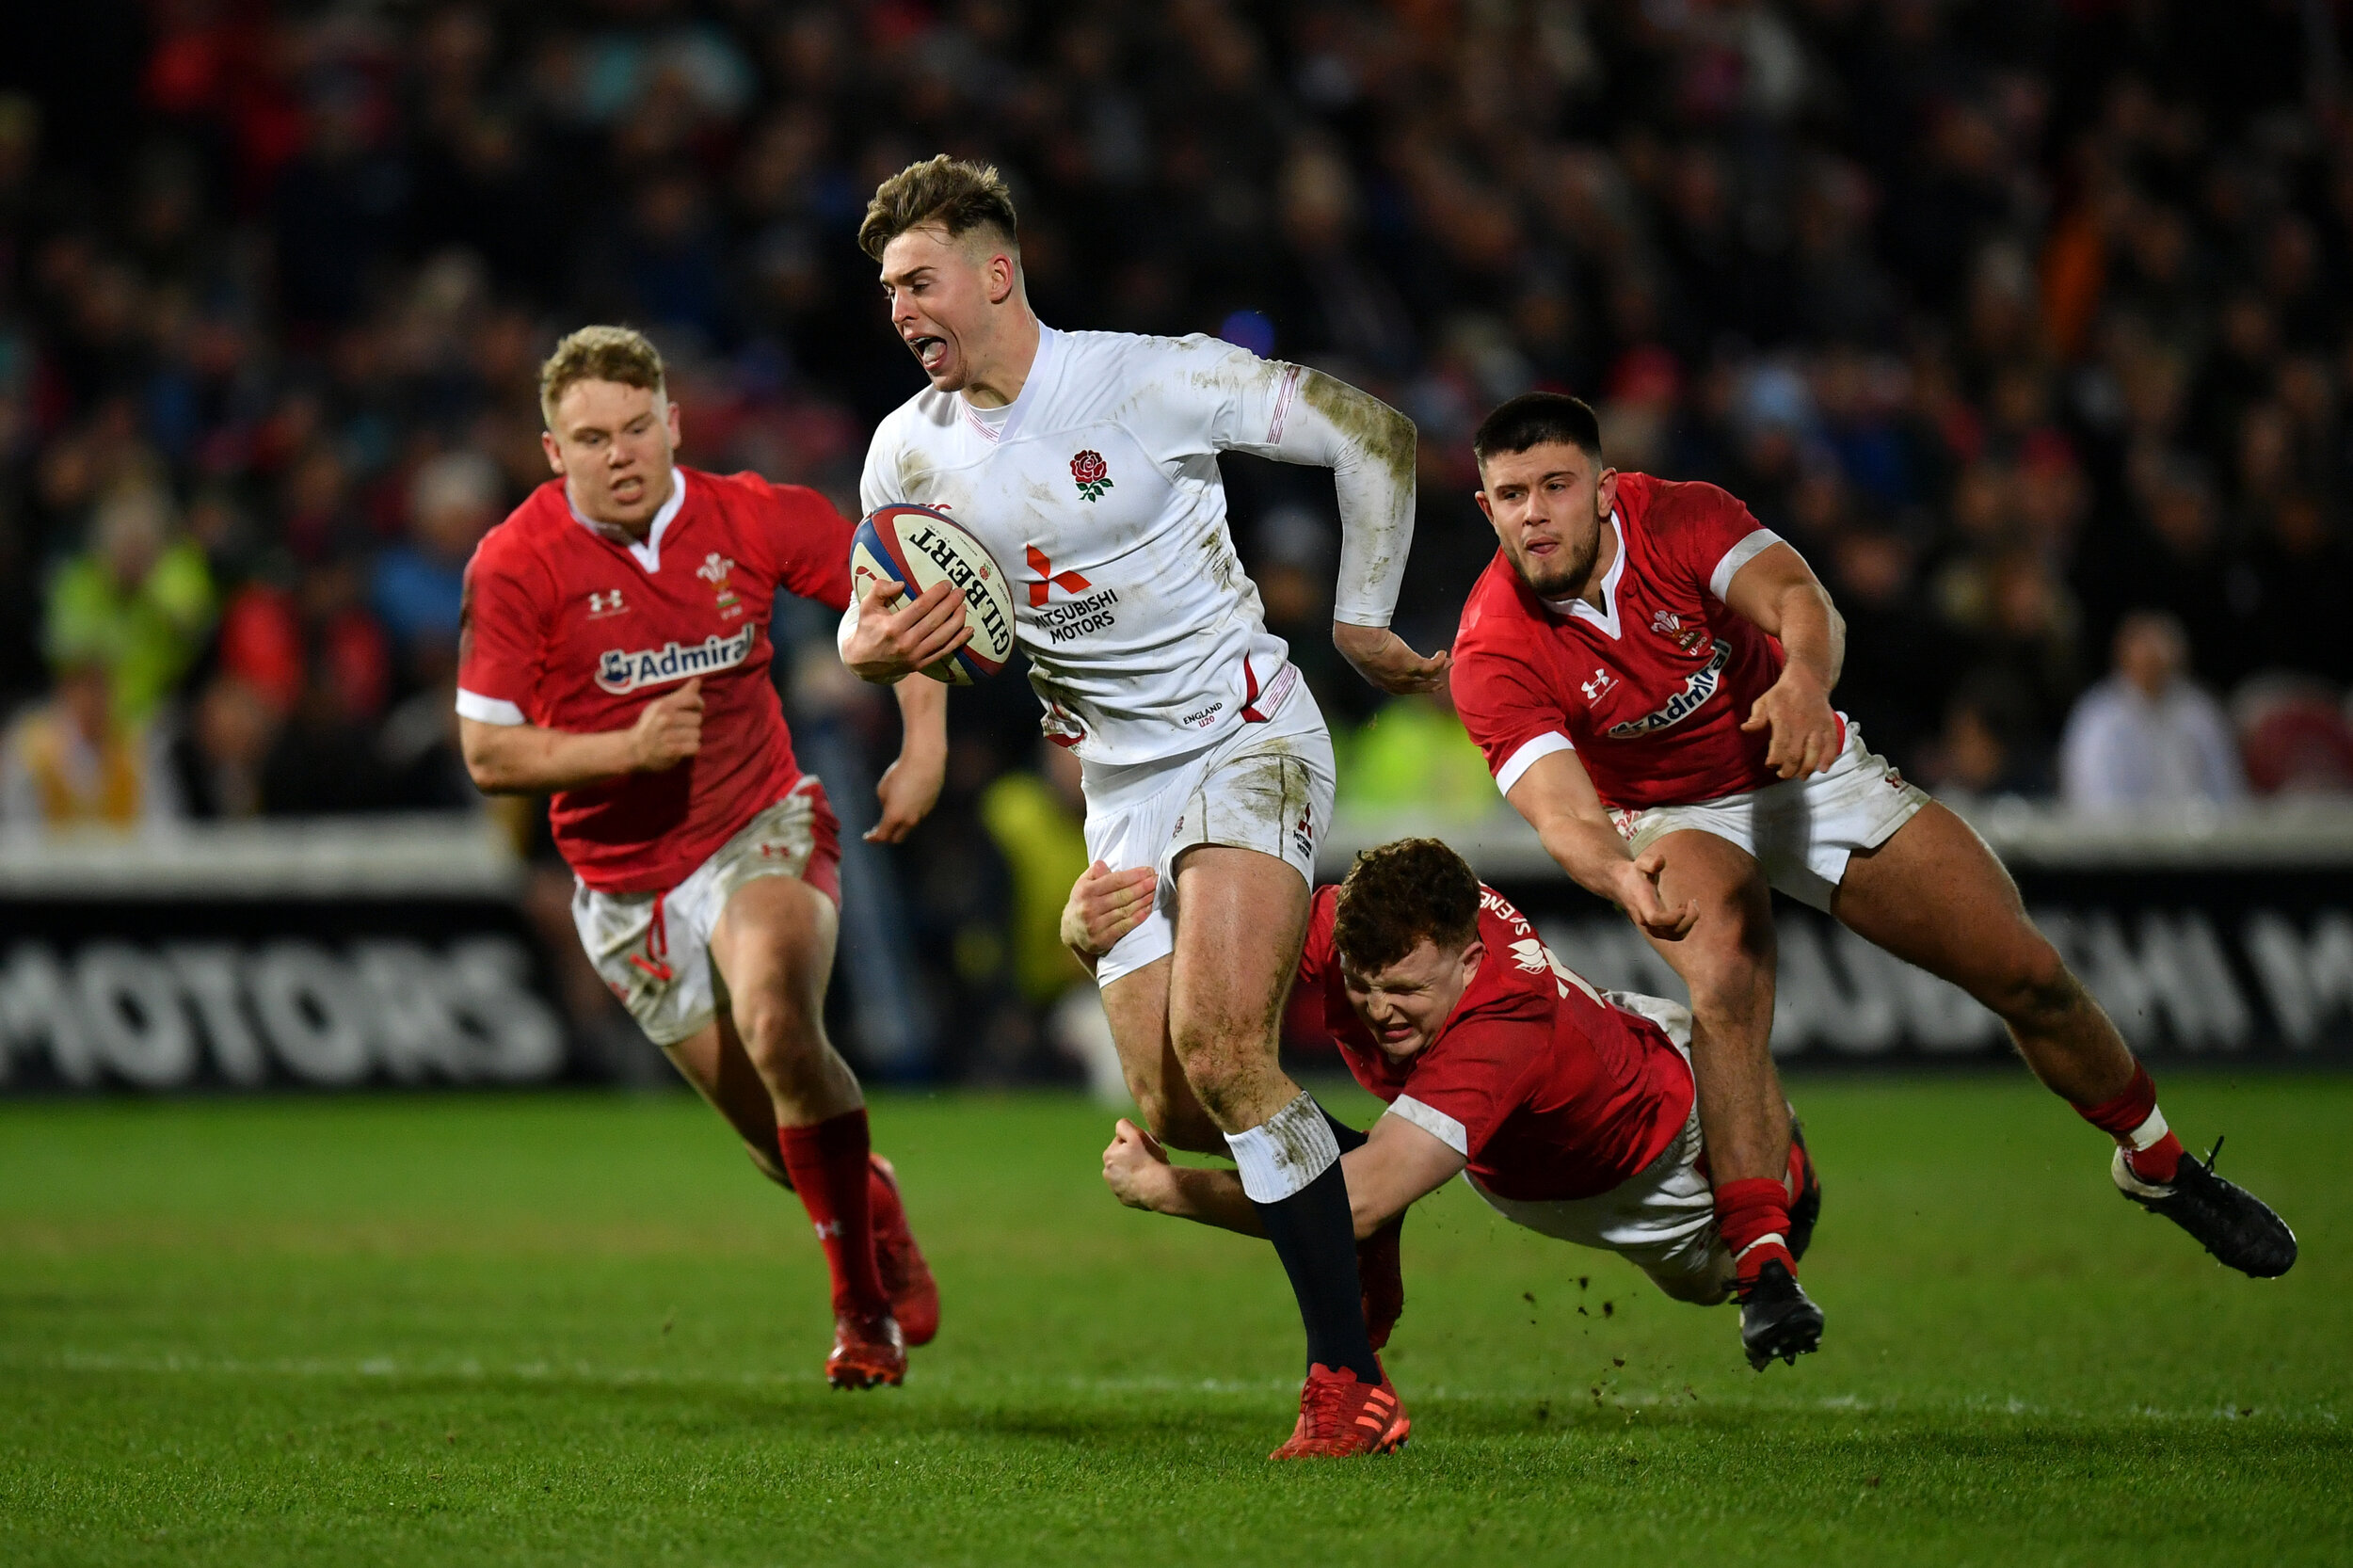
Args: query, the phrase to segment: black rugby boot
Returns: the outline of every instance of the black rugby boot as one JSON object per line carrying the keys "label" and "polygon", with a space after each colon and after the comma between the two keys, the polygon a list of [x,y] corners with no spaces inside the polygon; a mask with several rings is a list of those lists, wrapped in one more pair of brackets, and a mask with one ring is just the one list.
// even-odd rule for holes
{"label": "black rugby boot", "polygon": [[2112,1176],[2123,1197],[2178,1224],[2222,1263],[2258,1279],[2283,1275],[2297,1258],[2297,1244],[2292,1229],[2263,1200],[2213,1172],[2222,1141],[2219,1137],[2203,1164],[2184,1153],[2171,1182],[2161,1185],[2141,1180],[2132,1170],[2122,1148],[2117,1149],[2112,1164]]}
{"label": "black rugby boot", "polygon": [[1810,1300],[1787,1267],[1775,1258],[1763,1264],[1755,1280],[1740,1294],[1742,1344],[1752,1368],[1761,1372],[1774,1357],[1792,1365],[1799,1354],[1817,1351],[1825,1320],[1823,1311]]}

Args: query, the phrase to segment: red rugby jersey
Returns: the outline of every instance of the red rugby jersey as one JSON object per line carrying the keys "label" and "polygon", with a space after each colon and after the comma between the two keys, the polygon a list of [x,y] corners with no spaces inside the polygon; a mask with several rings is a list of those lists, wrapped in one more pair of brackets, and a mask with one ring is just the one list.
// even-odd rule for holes
{"label": "red rugby jersey", "polygon": [[1604,584],[1605,614],[1579,600],[1541,600],[1499,549],[1467,599],[1453,648],[1451,691],[1464,722],[1506,793],[1530,764],[1555,750],[1575,749],[1605,804],[1624,808],[1699,803],[1778,782],[1766,761],[1769,733],[1742,734],[1739,726],[1785,665],[1781,644],[1722,602],[1731,577],[1778,536],[1758,525],[1741,502],[1715,486],[1621,473],[1614,514],[1621,548]]}
{"label": "red rugby jersey", "polygon": [[634,774],[555,794],[550,810],[555,843],[584,883],[604,892],[661,891],[675,886],[760,810],[781,798],[800,776],[770,672],[768,621],[778,590],[812,599],[838,612],[848,606],[851,525],[818,492],[745,473],[720,476],[680,467],[677,489],[642,544],[615,543],[573,514],[562,480],[547,482],[483,539],[466,571],[457,708],[466,718],[585,733],[629,728],[648,702],[699,674],[705,706],[701,751],[662,774]]}
{"label": "red rugby jersey", "polygon": [[1333,935],[1337,888],[1326,885],[1316,892],[1297,981],[1350,1069],[1366,1089],[1466,1156],[1470,1174],[1498,1195],[1533,1202],[1588,1197],[1617,1187],[1660,1155],[1689,1116],[1695,1089],[1687,1063],[1655,1022],[1612,1005],[1553,954],[1516,908],[1492,889],[1484,889],[1479,925],[1486,958],[1432,1044],[1401,1062],[1382,1052],[1348,1001]]}

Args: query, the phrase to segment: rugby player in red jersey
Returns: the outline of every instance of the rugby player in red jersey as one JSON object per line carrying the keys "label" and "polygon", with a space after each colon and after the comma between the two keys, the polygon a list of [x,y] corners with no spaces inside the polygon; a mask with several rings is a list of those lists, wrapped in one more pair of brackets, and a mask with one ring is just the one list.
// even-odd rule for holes
{"label": "rugby player in red jersey", "polygon": [[2006,871],[1961,819],[1901,779],[1829,702],[1843,659],[1843,622],[1805,562],[1722,489],[1608,468],[1593,411],[1570,396],[1531,392],[1496,408],[1474,436],[1484,509],[1501,547],[1467,599],[1454,648],[1453,699],[1506,795],[1571,878],[1620,905],[1689,984],[1695,1021],[1692,1052],[1721,1229],[1737,1259],[1744,1345],[1754,1366],[1817,1348],[1823,1316],[1797,1284],[1784,1182],[1790,1126],[1768,1047],[1775,982],[1769,888],[1812,904],[1889,952],[1959,985],[2000,1016],[2036,1076],[2117,1142],[2111,1174],[2125,1196],[2179,1224],[2224,1263],[2262,1278],[2284,1272],[2297,1256],[2293,1233],[2265,1204],[2185,1154],[2157,1107],[2154,1086],[2109,1019],[2030,920]]}
{"label": "rugby player in red jersey", "polygon": [[[872,1153],[860,1084],[824,1033],[823,1007],[837,936],[839,828],[818,778],[799,772],[770,673],[769,615],[780,591],[846,608],[851,527],[820,494],[745,473],[723,477],[678,466],[679,418],[654,345],[628,328],[590,326],[565,338],[541,370],[544,446],[554,474],[481,543],[467,571],[457,701],[464,759],[486,792],[551,792],[553,839],[577,875],[573,918],[589,958],[638,1023],[741,1135],[763,1175],[798,1193],[830,1266],[837,1333],[825,1371],[835,1387],[901,1383],[907,1345],[926,1342],[937,1329],[937,1291],[907,1225],[889,1164]],[[936,801],[944,767],[944,687],[923,680],[900,684],[904,748],[881,783],[877,841],[902,839]]]}
{"label": "rugby player in red jersey", "polygon": [[[1358,1236],[1369,1236],[1460,1172],[1497,1211],[1528,1229],[1628,1257],[1673,1299],[1713,1305],[1733,1294],[1734,1260],[1716,1225],[1688,1051],[1689,1013],[1669,1000],[1598,990],[1548,950],[1525,918],[1443,842],[1410,838],[1364,853],[1341,884],[1316,891],[1292,1016],[1337,1046],[1353,1077],[1389,1107],[1363,1144],[1342,1156]],[[1256,1219],[1233,1172],[1172,1166],[1157,1142],[1123,1118],[1103,1158],[1106,1183],[1127,1204],[1255,1235]],[[1134,911],[1128,873],[1089,871],[1065,906],[1064,936],[1082,960],[1108,948]],[[1787,1167],[1793,1254],[1807,1247],[1820,1190],[1800,1144]],[[1368,1325],[1382,1343],[1403,1303],[1367,1296]]]}

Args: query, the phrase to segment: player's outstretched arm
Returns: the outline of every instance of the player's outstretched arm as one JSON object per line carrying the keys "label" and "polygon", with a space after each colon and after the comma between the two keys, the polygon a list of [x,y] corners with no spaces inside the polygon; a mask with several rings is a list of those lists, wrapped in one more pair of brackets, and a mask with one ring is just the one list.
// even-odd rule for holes
{"label": "player's outstretched arm", "polygon": [[1665,940],[1680,939],[1697,922],[1698,907],[1694,901],[1670,910],[1660,896],[1657,880],[1663,860],[1655,849],[1634,857],[1615,828],[1588,775],[1573,751],[1562,750],[1542,757],[1515,781],[1507,798],[1534,829],[1547,853],[1571,878],[1589,890],[1618,904],[1647,936]]}
{"label": "player's outstretched arm", "polygon": [[[1122,1117],[1103,1156],[1104,1180],[1123,1204],[1252,1236],[1265,1234],[1257,1211],[1233,1170],[1174,1166],[1157,1139]],[[1435,1136],[1397,1116],[1383,1116],[1364,1144],[1342,1156],[1343,1178],[1350,1196],[1354,1234],[1361,1240],[1460,1172],[1467,1161]]]}
{"label": "player's outstretched arm", "polygon": [[1268,362],[1265,372],[1290,381],[1278,428],[1266,442],[1235,442],[1237,448],[1288,462],[1332,469],[1343,536],[1334,613],[1334,645],[1369,682],[1392,694],[1432,690],[1445,678],[1449,657],[1444,649],[1424,658],[1389,629],[1411,549],[1415,523],[1417,433],[1411,419],[1362,390],[1305,367]]}
{"label": "player's outstretched arm", "polygon": [[1787,659],[1780,679],[1756,700],[1741,729],[1752,733],[1770,727],[1767,763],[1785,780],[1826,770],[1836,760],[1840,732],[1829,698],[1843,666],[1845,627],[1829,594],[1795,550],[1778,542],[1761,552],[1736,573],[1725,590],[1725,603],[1782,643]]}
{"label": "player's outstretched arm", "polygon": [[899,681],[893,688],[902,716],[903,737],[901,751],[875,787],[881,809],[877,824],[863,836],[869,842],[901,843],[936,804],[944,779],[947,744],[945,723],[947,688],[929,680]]}
{"label": "player's outstretched arm", "polygon": [[472,782],[486,793],[545,793],[578,788],[633,772],[662,772],[698,752],[704,703],[698,677],[648,703],[630,728],[607,731],[576,733],[526,725],[502,725],[459,715],[461,751]]}

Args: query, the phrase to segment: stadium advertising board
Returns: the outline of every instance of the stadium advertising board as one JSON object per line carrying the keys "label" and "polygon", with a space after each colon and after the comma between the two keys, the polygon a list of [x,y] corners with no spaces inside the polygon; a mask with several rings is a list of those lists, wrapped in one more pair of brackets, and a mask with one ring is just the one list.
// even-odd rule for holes
{"label": "stadium advertising board", "polygon": [[[2343,874],[2283,877],[2266,871],[2189,873],[2028,872],[2019,877],[2031,913],[2139,1052],[2158,1057],[2246,1055],[2353,1061],[2353,901]],[[1958,989],[1893,958],[1816,911],[1777,897],[1778,980],[1772,1046],[1777,1056],[1809,1063],[1953,1060],[1995,1056],[2009,1049],[1999,1020]],[[1682,999],[1686,993],[1664,960],[1623,920],[1557,878],[1501,883],[1563,960],[1599,984]]]}
{"label": "stadium advertising board", "polygon": [[536,1084],[569,1077],[573,1063],[561,1016],[541,989],[541,963],[526,929],[510,904],[428,900],[138,902],[16,900],[0,904],[0,1080],[9,1090],[350,1088],[375,1084]]}
{"label": "stadium advertising board", "polygon": [[547,962],[518,904],[521,871],[507,844],[481,822],[390,819],[360,823],[227,827],[158,839],[11,841],[0,846],[0,1092],[348,1089],[377,1085],[534,1085],[588,1074],[551,996]]}

